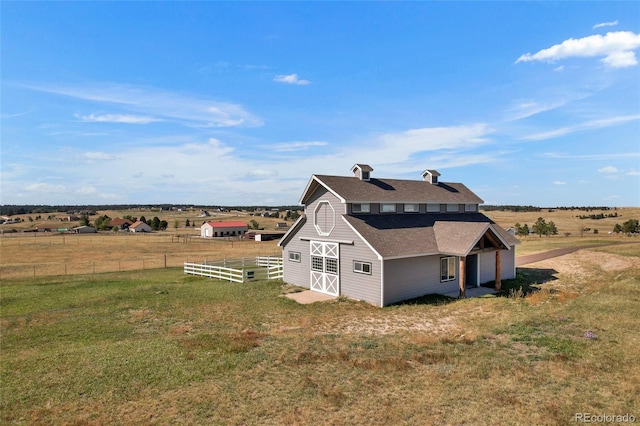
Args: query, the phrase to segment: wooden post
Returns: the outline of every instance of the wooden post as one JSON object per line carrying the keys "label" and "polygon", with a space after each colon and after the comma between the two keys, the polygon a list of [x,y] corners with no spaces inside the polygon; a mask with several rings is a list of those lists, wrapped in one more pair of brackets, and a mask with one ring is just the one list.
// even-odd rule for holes
{"label": "wooden post", "polygon": [[460,257],[459,266],[459,279],[460,293],[459,298],[461,299],[465,299],[466,297],[466,283],[465,281],[466,257]]}
{"label": "wooden post", "polygon": [[497,250],[495,256],[495,289],[500,291],[501,287],[501,250]]}

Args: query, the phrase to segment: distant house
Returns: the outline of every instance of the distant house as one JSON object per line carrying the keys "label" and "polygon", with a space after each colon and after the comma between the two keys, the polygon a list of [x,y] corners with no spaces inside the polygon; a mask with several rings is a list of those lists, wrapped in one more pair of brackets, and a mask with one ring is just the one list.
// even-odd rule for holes
{"label": "distant house", "polygon": [[278,222],[276,225],[276,229],[288,229],[288,224],[285,222]]}
{"label": "distant house", "polygon": [[133,222],[127,219],[117,218],[115,218],[110,221],[108,225],[110,228],[117,227],[119,231],[120,230],[122,231],[124,230],[128,230],[129,228],[133,223]]}
{"label": "distant house", "polygon": [[148,233],[152,232],[152,228],[147,224],[145,222],[137,221],[136,222],[132,224],[128,227],[129,232],[140,233]]}
{"label": "distant house", "polygon": [[198,216],[199,217],[207,217],[211,216],[211,215],[208,211],[204,210],[200,210],[200,212]]}
{"label": "distant house", "polygon": [[463,184],[439,182],[440,173],[434,170],[423,171],[422,180],[378,179],[371,177],[372,168],[365,164],[357,164],[352,167],[353,177],[312,175],[299,202],[305,206],[305,215],[300,217],[278,243],[283,249],[285,282],[330,295],[342,295],[379,306],[383,306],[433,293],[446,294],[457,292],[464,298],[466,287],[493,282],[499,289],[501,280],[515,278],[515,247],[519,241],[477,210],[483,201]]}
{"label": "distant house", "polygon": [[201,237],[205,238],[218,237],[243,236],[248,230],[248,226],[246,223],[238,221],[218,222],[211,221],[204,223],[201,227]]}
{"label": "distant house", "polygon": [[96,228],[89,226],[80,226],[78,227],[72,228],[72,232],[79,234],[94,233],[98,232],[97,231]]}

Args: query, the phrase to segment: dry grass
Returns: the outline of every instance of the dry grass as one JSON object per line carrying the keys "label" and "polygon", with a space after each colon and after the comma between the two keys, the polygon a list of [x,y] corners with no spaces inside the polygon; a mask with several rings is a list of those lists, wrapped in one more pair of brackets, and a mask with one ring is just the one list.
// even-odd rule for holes
{"label": "dry grass", "polygon": [[140,234],[117,233],[91,234],[79,234],[19,233],[0,237],[0,249],[2,253],[0,260],[0,278],[7,278],[95,273],[183,266],[184,262],[201,262],[206,260],[274,255],[281,255],[281,251],[276,245],[277,241],[258,242],[251,240],[231,240],[176,237],[166,233]]}
{"label": "dry grass", "polygon": [[89,276],[3,280],[1,322],[3,398],[0,412],[4,424],[374,424],[569,424],[577,412],[640,415],[640,361],[638,357],[640,319],[640,254],[637,244],[588,249],[526,267],[533,281],[504,282],[506,288],[527,284],[525,297],[488,297],[447,302],[439,298],[381,309],[345,299],[300,306],[280,294],[287,289],[277,282],[255,282],[250,285],[229,284],[185,275],[174,269]]}

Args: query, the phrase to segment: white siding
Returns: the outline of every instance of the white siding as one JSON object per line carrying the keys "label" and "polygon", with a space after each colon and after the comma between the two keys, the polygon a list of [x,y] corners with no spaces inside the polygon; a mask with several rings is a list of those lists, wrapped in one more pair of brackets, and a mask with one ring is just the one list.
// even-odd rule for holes
{"label": "white siding", "polygon": [[[380,264],[376,256],[369,248],[345,222],[342,217],[346,210],[346,205],[341,203],[336,197],[325,189],[321,187],[310,197],[305,208],[307,218],[305,223],[290,239],[283,248],[284,266],[284,281],[288,283],[306,288],[310,288],[310,240],[319,241],[332,241],[353,242],[353,244],[340,243],[340,294],[354,299],[366,301],[371,304],[380,305]],[[322,201],[328,201],[335,211],[335,226],[329,235],[319,235],[313,223],[313,213],[317,204]],[[372,263],[372,271],[371,275],[357,273],[353,271],[353,260]],[[301,252],[301,262],[293,262],[288,260],[288,251]]]}
{"label": "white siding", "polygon": [[[495,252],[484,252],[479,254],[480,280],[480,285],[488,282],[495,281]],[[511,250],[501,250],[501,279],[511,279],[515,278],[515,247],[512,246]]]}
{"label": "white siding", "polygon": [[[448,282],[440,282],[440,258],[443,256],[431,256],[417,257],[401,259],[397,259],[385,261],[384,270],[385,279],[384,288],[385,294],[384,301],[384,305],[422,296],[428,294],[438,293],[439,294],[454,292],[459,288],[458,274],[456,274],[456,279]],[[458,271],[458,260],[456,257],[456,271]]]}

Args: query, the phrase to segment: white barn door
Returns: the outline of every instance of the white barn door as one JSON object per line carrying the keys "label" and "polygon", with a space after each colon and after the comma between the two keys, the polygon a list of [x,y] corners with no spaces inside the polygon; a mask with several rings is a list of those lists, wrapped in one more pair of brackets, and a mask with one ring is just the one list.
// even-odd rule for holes
{"label": "white barn door", "polygon": [[311,290],[335,296],[339,296],[339,243],[334,243],[310,241],[311,267]]}

